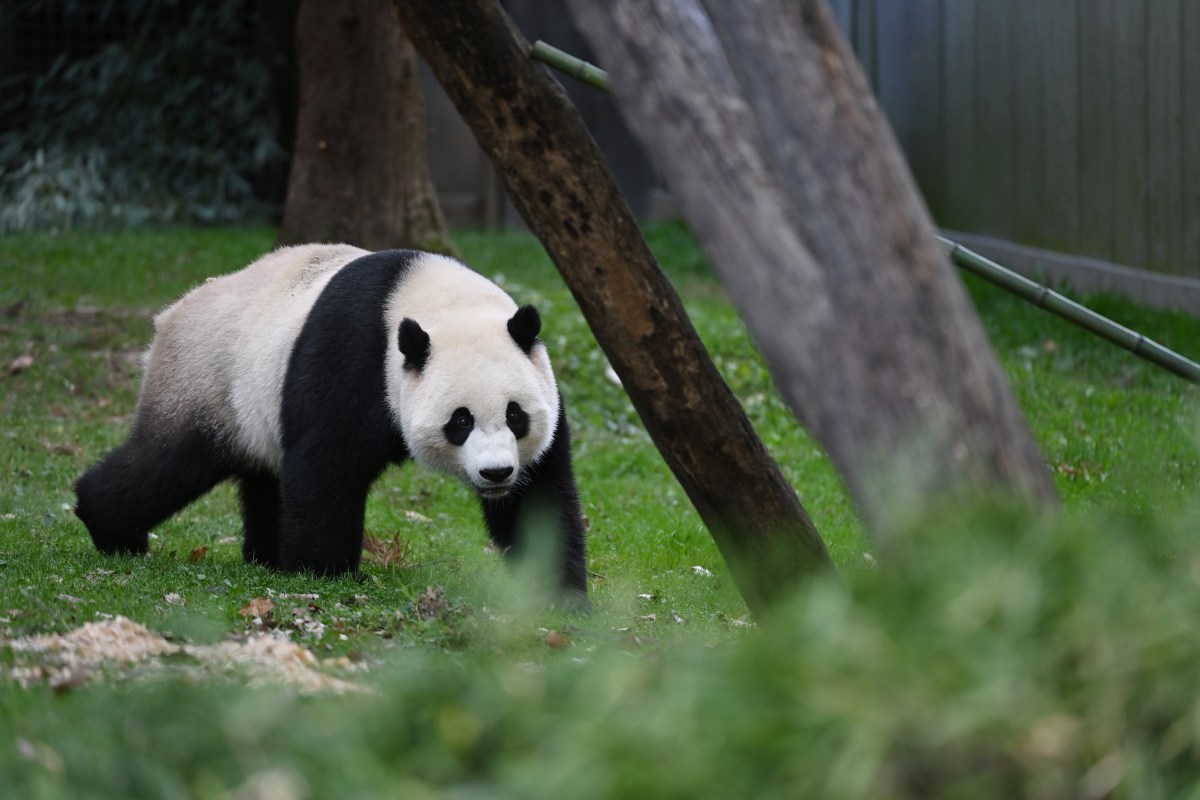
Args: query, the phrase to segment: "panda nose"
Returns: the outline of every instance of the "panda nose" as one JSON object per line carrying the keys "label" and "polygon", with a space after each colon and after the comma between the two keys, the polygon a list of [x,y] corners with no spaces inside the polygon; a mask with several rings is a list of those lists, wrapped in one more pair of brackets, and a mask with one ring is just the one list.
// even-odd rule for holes
{"label": "panda nose", "polygon": [[504,466],[506,467],[486,468],[479,469],[480,475],[485,479],[494,483],[500,483],[510,476],[515,469],[511,466]]}

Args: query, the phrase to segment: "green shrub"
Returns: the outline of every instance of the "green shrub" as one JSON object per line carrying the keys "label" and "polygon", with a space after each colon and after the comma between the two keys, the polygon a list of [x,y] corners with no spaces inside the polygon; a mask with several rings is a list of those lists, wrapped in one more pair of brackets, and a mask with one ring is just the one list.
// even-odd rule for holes
{"label": "green shrub", "polygon": [[1099,797],[1183,798],[1200,796],[1200,709],[1195,676],[1200,657],[1194,514],[1135,528],[1084,514],[1041,520],[986,502],[929,519],[877,569],[816,583],[739,639],[715,648],[687,638],[668,647],[634,646],[618,633],[584,620],[573,634],[574,646],[531,659],[522,624],[492,624],[492,634],[460,652],[429,648],[399,649],[374,666],[367,696],[299,698],[284,690],[257,690],[168,679],[102,685],[61,696],[8,690],[0,705],[0,737],[20,741],[0,751],[0,768],[18,797],[216,796],[265,782],[290,789],[283,796],[613,797],[1030,798]]}
{"label": "green shrub", "polygon": [[[27,121],[0,135],[0,232],[131,226],[147,223],[231,221],[262,210],[254,192],[253,177],[284,156],[270,99],[270,76],[266,57],[253,48],[254,5],[243,0],[191,4],[157,0],[133,0],[121,3],[93,1],[58,5],[64,25],[102,24],[104,30],[123,30],[126,34],[81,57],[59,56],[41,76],[18,76],[12,85],[28,89]],[[10,21],[22,10],[8,11]]]}

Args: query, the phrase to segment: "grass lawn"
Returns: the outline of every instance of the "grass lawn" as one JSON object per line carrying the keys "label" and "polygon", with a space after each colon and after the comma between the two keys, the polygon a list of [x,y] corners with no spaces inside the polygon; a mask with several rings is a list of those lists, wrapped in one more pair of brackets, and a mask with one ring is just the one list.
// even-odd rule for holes
{"label": "grass lawn", "polygon": [[[387,471],[371,496],[366,523],[372,546],[362,580],[286,576],[242,564],[236,498],[225,486],[159,528],[147,558],[101,558],[70,510],[77,474],[124,438],[136,399],[139,354],[150,338],[152,313],[206,276],[242,267],[273,245],[270,229],[179,230],[0,237],[0,639],[25,643],[0,648],[0,796],[475,797],[930,797],[1200,797],[1200,547],[1200,390],[973,278],[967,286],[1056,479],[1067,510],[1046,520],[988,501],[922,518],[885,558],[868,543],[836,473],[782,404],[750,339],[687,232],[669,224],[649,233],[710,352],[817,523],[841,576],[814,584],[769,618],[751,621],[710,538],[654,449],[552,265],[528,235],[464,233],[457,240],[468,262],[538,308],[573,428],[576,468],[588,520],[595,615],[569,618],[532,606],[486,544],[476,505],[463,486],[412,465]],[[30,640],[123,617],[166,652],[145,661],[67,666],[62,651],[30,652]],[[1090,306],[1192,358],[1200,357],[1200,320],[1098,296]],[[251,661],[220,660],[263,629],[289,635],[296,670],[333,681],[326,692],[279,684]]]}

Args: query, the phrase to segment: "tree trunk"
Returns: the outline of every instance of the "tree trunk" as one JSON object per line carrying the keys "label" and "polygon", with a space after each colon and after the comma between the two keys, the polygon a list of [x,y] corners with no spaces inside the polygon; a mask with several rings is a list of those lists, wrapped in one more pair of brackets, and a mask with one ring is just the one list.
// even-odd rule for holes
{"label": "tree trunk", "polygon": [[794,585],[799,577],[830,565],[826,550],[793,490],[770,457],[694,331],[675,292],[662,273],[577,112],[545,68],[527,58],[529,46],[494,0],[395,0],[407,31],[500,173],[516,207],[554,260],[662,455],[689,496],[719,546],[748,605],[756,611]]}
{"label": "tree trunk", "polygon": [[767,359],[781,393],[839,467],[872,532],[886,532],[899,514],[961,489],[1010,491],[1038,503],[1055,503],[1053,484],[965,291],[935,237],[935,230],[896,143],[824,0],[615,0],[604,4],[569,0],[569,8],[610,74],[622,112],[658,165]]}
{"label": "tree trunk", "polygon": [[306,0],[301,5],[296,28],[300,94],[296,136],[284,214],[278,237],[281,244],[315,241],[344,242],[374,250],[401,247],[447,252],[454,249],[429,178],[425,149],[425,121],[418,83],[416,54],[388,0],[345,0],[341,3]]}

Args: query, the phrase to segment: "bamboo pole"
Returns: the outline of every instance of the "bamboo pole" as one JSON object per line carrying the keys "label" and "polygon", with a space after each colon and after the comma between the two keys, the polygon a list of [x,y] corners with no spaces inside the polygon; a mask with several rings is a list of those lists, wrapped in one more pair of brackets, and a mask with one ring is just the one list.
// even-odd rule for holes
{"label": "bamboo pole", "polygon": [[584,60],[552,46],[541,40],[537,40],[531,47],[530,56],[574,78],[595,88],[608,92],[610,88],[609,78],[607,72]]}
{"label": "bamboo pole", "polygon": [[957,266],[1121,347],[1195,384],[1200,384],[1200,365],[1182,356],[1150,339],[1091,310],[1042,285],[1020,275],[944,237],[937,237]]}
{"label": "bamboo pole", "polygon": [[[1200,385],[1200,365],[1182,356],[1150,339],[1091,310],[1042,285],[1020,275],[944,237],[938,237],[956,266],[969,272],[1121,347],[1195,384]],[[603,91],[610,91],[609,75],[604,70],[539,40],[531,48],[530,56]]]}

